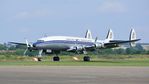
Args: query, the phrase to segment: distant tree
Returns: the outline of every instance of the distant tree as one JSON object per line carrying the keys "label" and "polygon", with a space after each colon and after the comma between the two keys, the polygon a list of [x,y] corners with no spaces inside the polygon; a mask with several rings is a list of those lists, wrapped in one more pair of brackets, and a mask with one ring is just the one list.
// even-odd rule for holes
{"label": "distant tree", "polygon": [[116,49],[112,52],[115,52],[115,54],[126,54],[126,53],[125,49]]}
{"label": "distant tree", "polygon": [[16,49],[26,49],[26,46],[22,45],[16,45]]}
{"label": "distant tree", "polygon": [[142,46],[140,45],[142,44],[136,44],[135,50],[136,49],[144,51],[142,50],[144,50]]}
{"label": "distant tree", "polygon": [[5,45],[1,44],[0,45],[0,50],[6,50],[7,48]]}
{"label": "distant tree", "polygon": [[149,54],[149,51],[146,51],[146,54]]}

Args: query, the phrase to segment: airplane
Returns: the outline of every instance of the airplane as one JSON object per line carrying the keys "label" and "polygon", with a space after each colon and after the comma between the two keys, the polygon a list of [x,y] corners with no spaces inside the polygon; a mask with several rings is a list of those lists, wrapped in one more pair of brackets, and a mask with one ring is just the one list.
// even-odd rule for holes
{"label": "airplane", "polygon": [[[63,36],[49,36],[38,39],[37,41],[31,44],[26,39],[26,43],[10,42],[10,43],[19,45],[23,45],[27,46],[27,48],[24,53],[24,56],[28,50],[30,51],[37,50],[40,52],[36,58],[37,61],[43,61],[41,60],[42,56],[42,53],[49,54],[53,53],[53,54],[57,55],[53,57],[53,61],[60,61],[60,57],[58,55],[61,51],[74,52],[82,52],[83,54],[87,54],[87,51],[95,51],[96,49],[100,49],[113,48],[118,47],[123,44],[128,43],[133,47],[135,46],[135,42],[141,40],[136,38],[136,33],[134,29],[131,29],[130,33],[129,40],[114,40],[114,35],[112,30],[110,28],[109,30],[105,40],[98,40],[97,36],[94,40],[92,37],[91,31],[89,30],[88,29],[84,38],[79,37]],[[84,56],[83,61],[90,61],[90,56]]]}

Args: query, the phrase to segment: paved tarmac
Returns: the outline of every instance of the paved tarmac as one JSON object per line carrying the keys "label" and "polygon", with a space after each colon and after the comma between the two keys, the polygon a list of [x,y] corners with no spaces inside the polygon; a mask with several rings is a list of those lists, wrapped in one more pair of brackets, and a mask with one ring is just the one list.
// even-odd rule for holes
{"label": "paved tarmac", "polygon": [[107,67],[96,67],[86,66],[88,67],[80,66],[0,66],[0,84],[149,84],[149,67]]}

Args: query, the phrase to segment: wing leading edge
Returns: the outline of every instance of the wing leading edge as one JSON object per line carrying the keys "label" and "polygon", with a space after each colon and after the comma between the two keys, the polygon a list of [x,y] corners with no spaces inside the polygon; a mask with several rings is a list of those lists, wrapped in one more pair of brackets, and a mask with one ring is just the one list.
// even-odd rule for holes
{"label": "wing leading edge", "polygon": [[10,42],[8,43],[19,45],[28,45],[26,43],[22,43],[14,42]]}

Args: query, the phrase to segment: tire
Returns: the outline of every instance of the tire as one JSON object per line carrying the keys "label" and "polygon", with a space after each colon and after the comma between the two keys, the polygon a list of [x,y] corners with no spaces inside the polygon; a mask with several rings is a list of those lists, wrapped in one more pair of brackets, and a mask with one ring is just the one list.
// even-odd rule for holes
{"label": "tire", "polygon": [[88,56],[84,56],[83,61],[90,61],[90,57]]}
{"label": "tire", "polygon": [[56,56],[54,58],[53,56],[53,61],[60,61],[60,58]]}
{"label": "tire", "polygon": [[40,58],[38,58],[37,57],[38,61],[42,61],[42,59]]}

